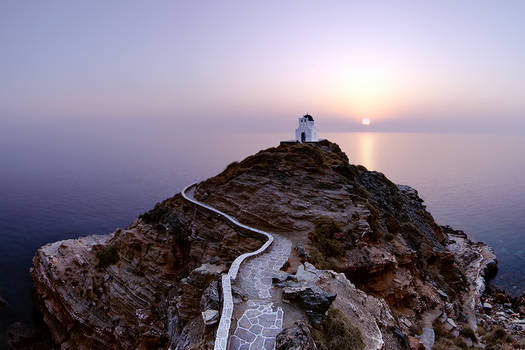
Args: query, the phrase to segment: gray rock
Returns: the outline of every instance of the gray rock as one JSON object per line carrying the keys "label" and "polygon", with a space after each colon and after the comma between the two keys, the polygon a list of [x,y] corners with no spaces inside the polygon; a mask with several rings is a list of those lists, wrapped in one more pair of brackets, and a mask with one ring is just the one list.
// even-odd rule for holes
{"label": "gray rock", "polygon": [[333,293],[327,293],[313,283],[308,284],[297,284],[293,286],[288,286],[283,289],[283,298],[289,300],[296,302],[301,307],[305,310],[311,321],[315,323],[320,323],[332,303],[335,299],[337,295]]}
{"label": "gray rock", "polygon": [[305,249],[303,245],[300,242],[296,244],[295,248],[299,257],[304,258],[308,258],[310,257],[308,253]]}
{"label": "gray rock", "polygon": [[200,303],[201,311],[210,310],[208,309],[219,310],[220,308],[220,294],[218,284],[218,280],[213,280],[215,281],[210,282],[209,286],[203,291]]}
{"label": "gray rock", "polygon": [[272,277],[272,282],[276,284],[281,284],[286,281],[294,278],[294,276],[283,271],[277,271]]}
{"label": "gray rock", "polygon": [[433,348],[435,341],[435,334],[433,329],[429,328],[423,328],[423,332],[419,338],[420,341],[424,346],[426,350],[430,350]]}
{"label": "gray rock", "polygon": [[219,312],[216,310],[210,309],[201,313],[203,320],[205,325],[211,325],[217,323],[219,319]]}
{"label": "gray rock", "polygon": [[277,335],[276,340],[276,350],[317,350],[317,348],[307,325],[302,321],[296,321],[293,326],[285,329]]}
{"label": "gray rock", "polygon": [[314,282],[318,280],[320,275],[320,272],[311,264],[307,262],[305,262],[305,264],[298,267],[295,277],[298,281],[310,282]]}

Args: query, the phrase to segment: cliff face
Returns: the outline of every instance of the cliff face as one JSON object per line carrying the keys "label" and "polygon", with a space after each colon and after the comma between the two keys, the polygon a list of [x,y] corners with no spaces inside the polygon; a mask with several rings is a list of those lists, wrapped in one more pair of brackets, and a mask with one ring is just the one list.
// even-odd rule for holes
{"label": "cliff face", "polygon": [[[336,271],[318,273],[335,278],[334,282],[321,278],[319,284],[325,291],[339,294],[333,303],[366,334],[378,333],[381,339],[372,348],[401,349],[409,342],[431,345],[436,322],[453,322],[450,333],[459,333],[463,325],[476,329],[485,270],[496,262],[488,246],[472,242],[459,232],[438,226],[415,191],[409,187],[395,185],[382,174],[349,164],[347,156],[333,143],[324,141],[315,145],[287,144],[265,150],[231,165],[222,173],[198,185],[194,195],[197,199],[233,216],[243,223],[278,234],[290,240],[295,247],[286,265],[287,272],[294,272],[303,264],[311,263],[318,269]],[[201,314],[210,302],[219,304],[217,279],[238,255],[259,248],[261,240],[239,231],[218,216],[196,208],[177,195],[164,201],[140,217],[129,227],[105,236],[95,236],[49,244],[37,250],[32,271],[41,311],[56,341],[65,349],[130,349],[205,348],[214,344],[215,326],[204,326]],[[363,322],[348,304],[372,305],[365,310],[371,321]]]}
{"label": "cliff face", "polygon": [[181,333],[182,327],[200,315],[200,304],[202,292],[238,255],[257,248],[261,243],[256,239],[242,235],[215,216],[204,212],[198,213],[177,195],[148,212],[127,228],[104,236],[94,236],[48,244],[39,249],[33,260],[32,274],[42,313],[57,343],[64,349],[164,349]]}

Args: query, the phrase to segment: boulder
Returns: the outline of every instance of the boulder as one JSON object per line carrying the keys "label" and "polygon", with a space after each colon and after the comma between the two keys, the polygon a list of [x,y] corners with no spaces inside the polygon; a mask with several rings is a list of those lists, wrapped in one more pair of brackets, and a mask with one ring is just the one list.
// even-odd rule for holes
{"label": "boulder", "polygon": [[218,284],[218,280],[213,280],[210,284],[204,291],[202,294],[200,303],[201,311],[204,311],[210,309],[218,310],[220,307],[220,296]]}
{"label": "boulder", "polygon": [[205,325],[211,325],[217,323],[219,319],[219,312],[216,310],[212,309],[208,309],[208,310],[202,312],[201,314]]}
{"label": "boulder", "polygon": [[272,282],[275,284],[281,285],[283,283],[288,280],[293,279],[294,276],[283,271],[279,271],[273,275],[272,278]]}
{"label": "boulder", "polygon": [[408,340],[410,348],[410,350],[425,350],[425,346],[415,337],[411,336],[408,336]]}
{"label": "boulder", "polygon": [[280,333],[276,336],[276,350],[317,350],[317,348],[308,327],[304,321],[296,321],[293,326],[285,329]]}
{"label": "boulder", "polygon": [[295,248],[299,257],[304,258],[310,258],[310,256],[302,244],[300,242],[296,244]]}
{"label": "boulder", "polygon": [[484,303],[483,304],[483,309],[486,311],[491,311],[493,307],[492,306],[490,303],[486,302]]}
{"label": "boulder", "polygon": [[328,309],[337,296],[335,293],[328,293],[324,291],[316,285],[312,283],[313,284],[298,284],[294,286],[288,286],[283,289],[283,298],[289,300],[293,301],[300,305],[306,312],[306,313],[315,324],[321,322]]}

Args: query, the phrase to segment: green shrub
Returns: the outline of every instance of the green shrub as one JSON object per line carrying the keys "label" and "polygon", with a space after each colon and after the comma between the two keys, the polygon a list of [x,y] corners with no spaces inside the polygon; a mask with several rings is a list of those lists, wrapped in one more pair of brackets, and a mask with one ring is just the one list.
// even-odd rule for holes
{"label": "green shrub", "polygon": [[442,322],[438,319],[436,319],[433,323],[433,327],[435,334],[436,339],[447,338],[451,336],[451,334],[444,326]]}
{"label": "green shrub", "polygon": [[333,269],[333,266],[328,262],[323,254],[315,247],[311,247],[309,251],[310,259],[309,257],[309,262],[313,264],[317,269]]}
{"label": "green shrub", "polygon": [[383,237],[383,232],[382,232],[380,224],[378,220],[375,216],[371,215],[367,218],[367,221],[372,231],[372,232],[371,236],[373,241],[377,241],[381,238]]}
{"label": "green shrub", "polygon": [[393,216],[389,216],[386,220],[386,224],[388,231],[392,234],[396,234],[400,232],[401,230],[401,226],[397,219],[396,220]]}
{"label": "green shrub", "polygon": [[432,349],[433,350],[448,350],[457,349],[452,341],[452,340],[445,338],[439,338],[441,339],[437,339]]}
{"label": "green shrub", "polygon": [[469,327],[464,325],[460,331],[460,334],[466,338],[467,338],[471,339],[473,343],[477,343],[477,338],[474,331]]}
{"label": "green shrub", "polygon": [[166,214],[170,211],[169,208],[163,206],[159,203],[157,203],[154,208],[138,216],[146,223],[149,224],[155,223],[159,223]]}
{"label": "green shrub", "polygon": [[423,235],[415,225],[409,222],[405,222],[400,227],[402,232],[412,235],[419,236],[423,236]]}
{"label": "green shrub", "polygon": [[461,349],[468,349],[468,347],[464,340],[463,339],[458,337],[454,339],[454,344]]}
{"label": "green shrub", "polygon": [[424,236],[418,228],[413,224],[409,222],[406,222],[401,224],[401,229],[400,231],[402,235],[413,247],[418,248],[420,247],[422,240]]}
{"label": "green shrub", "polygon": [[232,162],[226,167],[224,171],[227,171],[234,167],[238,165],[239,163],[238,161],[234,161]]}
{"label": "green shrub", "polygon": [[486,333],[484,337],[483,335],[483,340],[484,340],[487,346],[495,346],[500,345],[504,343],[510,343],[512,342],[512,338],[508,336],[507,332],[506,331],[503,327],[496,327],[496,328],[492,330],[493,331]]}
{"label": "green shrub", "polygon": [[360,350],[364,349],[364,345],[361,333],[358,328],[354,327],[343,313],[335,308],[331,307],[328,312],[328,316],[323,322],[320,330],[313,329],[312,333],[315,342],[319,350]]}
{"label": "green shrub", "polygon": [[100,249],[96,254],[97,260],[98,258],[98,262],[97,266],[104,268],[105,268],[119,261],[119,256],[117,248],[115,246],[109,245],[111,246],[105,246]]}
{"label": "green shrub", "polygon": [[326,257],[339,257],[344,254],[344,250],[339,241],[334,238],[334,234],[343,232],[343,229],[339,223],[332,218],[327,216],[323,216],[315,220],[315,226],[314,231],[310,234],[310,238],[314,245],[319,251],[322,254]]}
{"label": "green shrub", "polygon": [[355,185],[353,191],[357,196],[364,198],[364,199],[368,199],[370,197],[370,193],[358,185]]}

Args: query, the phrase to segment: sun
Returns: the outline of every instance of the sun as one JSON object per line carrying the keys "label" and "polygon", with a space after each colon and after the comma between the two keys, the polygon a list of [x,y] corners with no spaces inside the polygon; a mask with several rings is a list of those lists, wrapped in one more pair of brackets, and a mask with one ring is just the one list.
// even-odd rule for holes
{"label": "sun", "polygon": [[363,118],[361,122],[361,124],[365,126],[369,126],[371,124],[371,120],[368,118]]}

